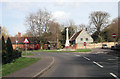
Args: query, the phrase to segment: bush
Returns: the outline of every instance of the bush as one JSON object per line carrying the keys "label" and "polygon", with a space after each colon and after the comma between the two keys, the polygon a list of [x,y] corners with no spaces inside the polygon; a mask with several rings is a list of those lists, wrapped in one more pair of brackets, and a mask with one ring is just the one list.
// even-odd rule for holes
{"label": "bush", "polygon": [[21,53],[23,52],[16,50],[13,51],[14,56],[13,54],[13,59],[17,59],[17,58],[21,57]]}

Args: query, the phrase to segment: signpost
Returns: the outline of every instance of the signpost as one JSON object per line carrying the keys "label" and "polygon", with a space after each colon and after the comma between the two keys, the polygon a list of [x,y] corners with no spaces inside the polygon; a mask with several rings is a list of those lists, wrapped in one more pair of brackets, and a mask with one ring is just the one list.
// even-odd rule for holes
{"label": "signpost", "polygon": [[115,41],[116,35],[117,34],[113,33],[112,36],[114,39],[114,44],[115,46]]}
{"label": "signpost", "polygon": [[27,43],[29,43],[28,39],[26,37],[25,40],[22,42],[25,43],[25,52],[27,56]]}

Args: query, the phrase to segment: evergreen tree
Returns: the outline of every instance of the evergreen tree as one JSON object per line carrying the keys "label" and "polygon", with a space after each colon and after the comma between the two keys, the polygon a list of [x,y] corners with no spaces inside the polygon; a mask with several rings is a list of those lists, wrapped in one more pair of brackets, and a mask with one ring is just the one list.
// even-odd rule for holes
{"label": "evergreen tree", "polygon": [[6,46],[4,38],[4,36],[2,36],[2,63],[5,64],[7,63],[8,59],[7,53],[6,50]]}
{"label": "evergreen tree", "polygon": [[7,47],[8,59],[9,59],[8,62],[9,63],[13,60],[14,56],[13,58],[13,49],[11,41],[9,37],[8,37],[6,45]]}

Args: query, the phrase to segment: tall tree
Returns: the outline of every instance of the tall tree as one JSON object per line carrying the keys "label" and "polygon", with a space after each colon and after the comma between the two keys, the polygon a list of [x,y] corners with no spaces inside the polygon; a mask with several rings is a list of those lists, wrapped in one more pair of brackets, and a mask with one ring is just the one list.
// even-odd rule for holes
{"label": "tall tree", "polygon": [[61,39],[61,34],[60,27],[59,23],[55,22],[50,22],[49,25],[49,32],[52,34],[51,37],[52,40],[57,41],[60,39]]}
{"label": "tall tree", "polygon": [[43,10],[40,9],[38,12],[30,14],[27,18],[26,16],[26,21],[25,22],[27,23],[24,23],[28,26],[29,30],[32,34],[32,35],[37,36],[41,36],[44,32],[48,32],[49,28],[49,25],[48,25],[52,20],[52,14],[45,9]]}
{"label": "tall tree", "polygon": [[9,37],[8,37],[6,45],[7,47],[7,51],[9,59],[8,62],[10,63],[12,61],[13,57],[13,49],[11,41]]}
{"label": "tall tree", "polygon": [[2,36],[2,63],[5,64],[7,63],[8,59],[7,53],[6,50],[6,46],[4,38],[4,36]]}
{"label": "tall tree", "polygon": [[78,31],[83,30],[84,29],[85,31],[86,26],[84,24],[80,24],[78,27]]}
{"label": "tall tree", "polygon": [[93,28],[91,30],[95,32],[96,31],[98,35],[98,37],[100,40],[101,42],[103,40],[101,35],[101,31],[109,24],[109,22],[108,18],[110,17],[109,13],[100,11],[95,11],[97,12],[92,12],[89,17],[90,19],[90,28]]}

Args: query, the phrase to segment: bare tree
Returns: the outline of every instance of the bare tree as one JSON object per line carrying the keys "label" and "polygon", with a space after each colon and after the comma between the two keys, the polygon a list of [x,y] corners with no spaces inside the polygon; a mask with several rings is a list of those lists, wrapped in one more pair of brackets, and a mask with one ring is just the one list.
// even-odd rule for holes
{"label": "bare tree", "polygon": [[44,32],[48,32],[49,26],[48,24],[50,24],[48,23],[52,21],[51,17],[52,19],[52,17],[51,13],[46,10],[47,9],[41,10],[41,8],[38,12],[30,14],[27,18],[26,16],[26,24],[28,27],[30,32],[35,36],[41,36]]}
{"label": "bare tree", "polygon": [[84,29],[85,31],[86,26],[84,24],[80,24],[78,27],[78,31],[83,30]]}
{"label": "bare tree", "polygon": [[36,26],[35,21],[36,19],[33,13],[31,14],[27,17],[26,16],[26,20],[25,23],[28,28],[27,32],[31,33],[34,37],[36,34]]}
{"label": "bare tree", "polygon": [[1,27],[1,35],[5,37],[8,37],[9,35],[9,34],[6,28],[5,27]]}
{"label": "bare tree", "polygon": [[94,30],[94,32],[97,31],[98,32],[98,36],[102,41],[101,32],[109,23],[108,17],[109,18],[110,17],[109,13],[100,11],[96,11],[96,12],[91,13],[89,17],[90,19],[90,28],[93,28],[91,29],[93,33]]}

